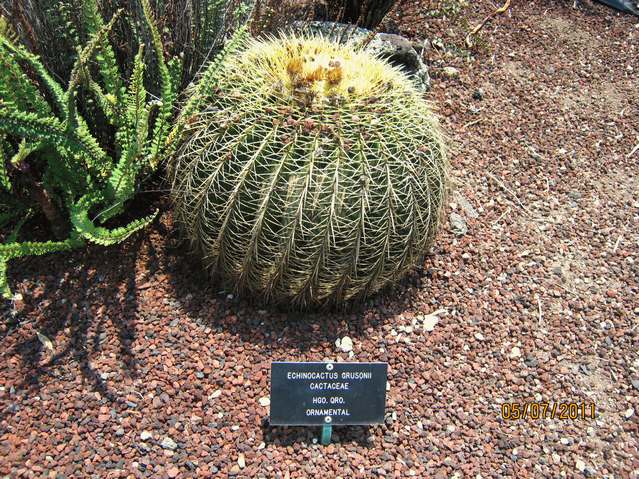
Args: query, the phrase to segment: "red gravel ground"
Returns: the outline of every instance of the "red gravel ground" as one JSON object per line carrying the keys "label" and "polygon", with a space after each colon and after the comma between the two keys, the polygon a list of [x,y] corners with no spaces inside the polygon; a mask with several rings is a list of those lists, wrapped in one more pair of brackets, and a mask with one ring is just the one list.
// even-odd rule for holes
{"label": "red gravel ground", "polygon": [[[123,246],[13,262],[10,281],[24,299],[4,307],[0,330],[0,476],[15,477],[300,477],[639,477],[639,364],[638,347],[639,207],[638,152],[628,156],[639,141],[639,22],[599,5],[573,11],[571,1],[515,2],[511,13],[497,18],[486,27],[479,52],[467,61],[462,50],[450,55],[433,47],[428,53],[434,78],[432,97],[457,148],[453,158],[457,187],[449,209],[467,219],[468,233],[455,236],[447,221],[424,268],[394,291],[348,313],[306,314],[279,312],[251,306],[209,286],[197,265],[177,244],[169,212],[146,233]],[[336,428],[334,445],[316,445],[318,429],[267,426],[268,409],[258,401],[268,395],[271,360],[326,360],[389,361],[390,372],[386,423],[381,426]],[[590,402],[596,404],[596,419],[503,420],[499,414],[502,402]],[[420,18],[422,1],[407,1],[394,21],[403,33],[415,37],[440,35],[443,44],[463,44],[463,37],[443,21]],[[348,334],[354,341],[353,357],[337,351],[334,340]],[[432,332],[422,328],[423,315],[443,309]],[[468,13],[472,25],[489,12],[490,1]],[[444,77],[443,66],[458,68],[459,77]],[[475,219],[463,198],[477,211]]]}

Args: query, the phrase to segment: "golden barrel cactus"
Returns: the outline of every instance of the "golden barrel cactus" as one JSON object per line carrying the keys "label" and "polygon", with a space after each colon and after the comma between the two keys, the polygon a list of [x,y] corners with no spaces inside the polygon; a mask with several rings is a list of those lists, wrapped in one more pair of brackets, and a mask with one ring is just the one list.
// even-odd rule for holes
{"label": "golden barrel cactus", "polygon": [[435,117],[428,105],[401,71],[367,53],[317,37],[286,36],[246,42],[237,54],[226,57],[217,75],[203,78],[211,84],[196,89],[198,107],[188,112],[181,142],[169,167],[176,216],[191,243],[209,268],[237,291],[273,302],[307,306],[325,305],[365,297],[399,278],[418,262],[433,241],[445,195],[448,164],[445,145]]}

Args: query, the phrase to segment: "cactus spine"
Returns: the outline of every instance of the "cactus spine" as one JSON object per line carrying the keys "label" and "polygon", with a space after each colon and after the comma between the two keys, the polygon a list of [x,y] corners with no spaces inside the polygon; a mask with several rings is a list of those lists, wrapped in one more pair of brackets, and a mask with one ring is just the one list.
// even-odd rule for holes
{"label": "cactus spine", "polygon": [[433,242],[445,194],[447,173],[446,148],[435,117],[403,73],[364,52],[317,37],[285,37],[247,41],[240,53],[227,58],[211,88],[195,88],[205,96],[190,101],[200,106],[180,119],[185,125],[182,145],[171,160],[170,169],[176,215],[191,243],[211,270],[234,288],[271,301],[306,306],[324,305],[366,296],[395,281],[415,265]]}

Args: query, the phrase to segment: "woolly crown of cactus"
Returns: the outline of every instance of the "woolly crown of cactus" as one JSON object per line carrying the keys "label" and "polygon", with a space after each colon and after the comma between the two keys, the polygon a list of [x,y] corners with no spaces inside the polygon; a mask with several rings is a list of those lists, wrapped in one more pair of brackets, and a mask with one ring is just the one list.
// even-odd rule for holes
{"label": "woolly crown of cactus", "polygon": [[182,143],[171,162],[169,169],[176,215],[187,236],[208,267],[236,290],[271,301],[305,306],[324,305],[364,297],[397,280],[416,264],[433,242],[445,194],[448,165],[445,145],[436,120],[428,105],[401,71],[365,52],[318,37],[282,37],[247,41],[238,54],[227,57],[216,76],[206,78],[195,88],[183,120],[186,124]]}

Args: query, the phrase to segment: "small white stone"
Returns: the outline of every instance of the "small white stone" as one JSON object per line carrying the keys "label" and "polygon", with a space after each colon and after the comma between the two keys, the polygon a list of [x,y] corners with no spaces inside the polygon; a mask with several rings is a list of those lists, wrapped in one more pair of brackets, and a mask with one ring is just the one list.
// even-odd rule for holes
{"label": "small white stone", "polygon": [[341,341],[338,347],[342,352],[347,353],[353,350],[353,342],[351,338],[347,336],[344,336],[341,340]]}
{"label": "small white stone", "polygon": [[634,408],[629,408],[624,412],[624,416],[626,419],[630,419],[635,413],[635,412]]}
{"label": "small white stone", "polygon": [[177,447],[177,443],[171,438],[167,436],[163,440],[161,444],[161,448],[173,451],[178,448]]}
{"label": "small white stone", "polygon": [[516,359],[521,357],[521,351],[519,347],[516,346],[512,348],[510,353],[509,356],[512,359]]}
{"label": "small white stone", "polygon": [[446,309],[439,309],[427,315],[419,315],[418,319],[421,323],[425,331],[429,332],[433,331],[435,327],[438,323],[440,314],[446,313]]}
{"label": "small white stone", "polygon": [[586,467],[586,465],[584,461],[580,459],[577,459],[575,464],[575,468],[580,472],[584,472]]}
{"label": "small white stone", "polygon": [[390,382],[387,381],[386,384],[386,391],[390,391],[391,387]]}
{"label": "small white stone", "polygon": [[242,470],[246,465],[245,458],[244,454],[240,453],[237,461],[238,465]]}
{"label": "small white stone", "polygon": [[432,332],[439,321],[438,317],[434,315],[429,315],[424,318],[423,325],[424,330],[428,332]]}
{"label": "small white stone", "polygon": [[152,438],[153,436],[151,432],[147,431],[142,431],[141,435],[140,436],[142,441],[146,441]]}
{"label": "small white stone", "polygon": [[262,442],[258,445],[257,450],[261,450],[265,448],[265,444],[266,443]]}
{"label": "small white stone", "polygon": [[459,71],[457,68],[449,66],[445,66],[442,71],[444,75],[445,76],[451,78],[455,78],[459,76]]}
{"label": "small white stone", "polygon": [[555,464],[559,464],[561,462],[561,458],[559,454],[555,453],[553,453],[551,457],[552,457],[552,459]]}
{"label": "small white stone", "polygon": [[259,402],[260,406],[266,407],[270,405],[270,398],[268,397],[263,397],[259,399]]}
{"label": "small white stone", "polygon": [[482,333],[478,332],[477,334],[476,332],[474,336],[477,340],[482,341],[485,339]]}

